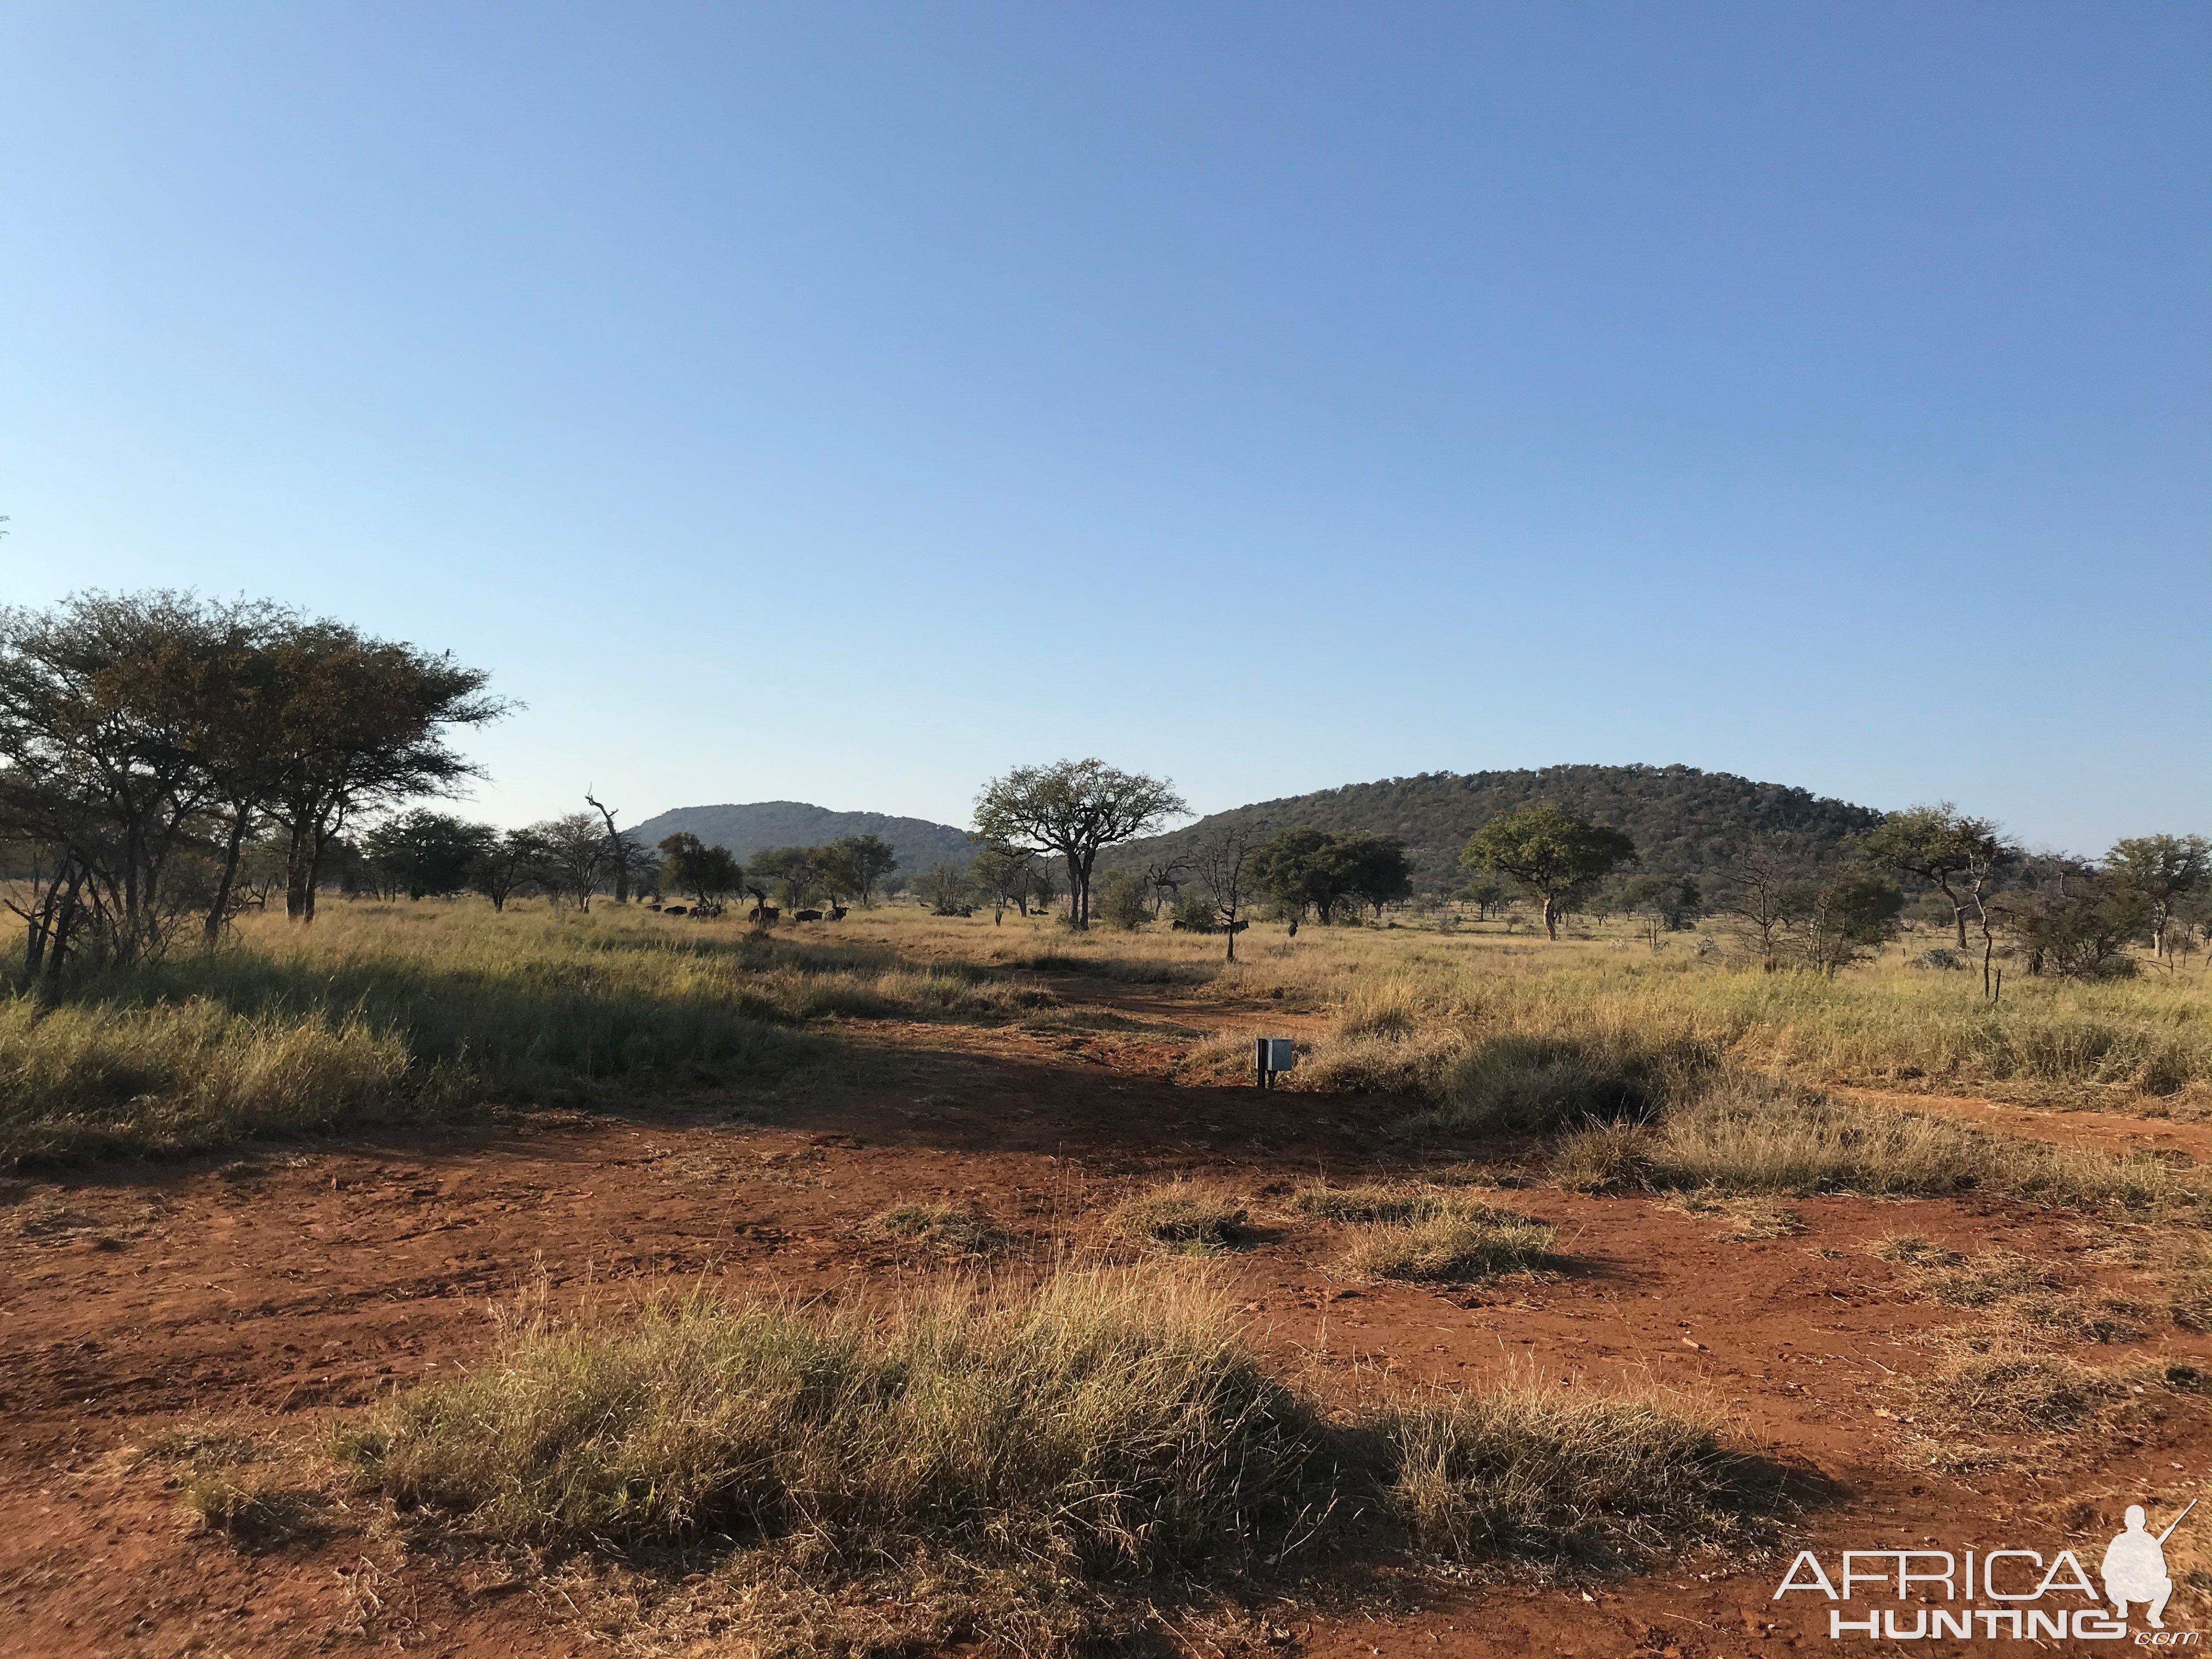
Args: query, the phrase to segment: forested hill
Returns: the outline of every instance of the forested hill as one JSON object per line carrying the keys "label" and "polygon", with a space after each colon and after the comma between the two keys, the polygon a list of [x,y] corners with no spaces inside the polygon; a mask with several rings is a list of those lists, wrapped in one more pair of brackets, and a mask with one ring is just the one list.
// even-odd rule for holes
{"label": "forested hill", "polygon": [[1749,837],[1781,832],[1809,858],[1834,853],[1844,837],[1872,827],[1882,815],[1870,809],[1813,795],[1803,789],[1686,767],[1566,765],[1529,770],[1430,774],[1354,785],[1232,809],[1122,850],[1113,862],[1151,862],[1163,857],[1189,856],[1211,834],[1236,826],[1263,837],[1291,827],[1376,832],[1399,837],[1413,856],[1417,891],[1449,890],[1466,879],[1455,860],[1472,832],[1494,814],[1543,799],[1628,833],[1640,849],[1639,872],[1697,874],[1716,869]]}
{"label": "forested hill", "polygon": [[708,845],[723,845],[742,863],[763,848],[794,845],[821,845],[844,836],[875,835],[890,842],[896,851],[901,873],[910,878],[947,859],[966,863],[975,850],[963,830],[925,820],[866,811],[839,812],[798,801],[684,806],[665,811],[628,831],[644,845],[653,848],[667,836],[687,830]]}

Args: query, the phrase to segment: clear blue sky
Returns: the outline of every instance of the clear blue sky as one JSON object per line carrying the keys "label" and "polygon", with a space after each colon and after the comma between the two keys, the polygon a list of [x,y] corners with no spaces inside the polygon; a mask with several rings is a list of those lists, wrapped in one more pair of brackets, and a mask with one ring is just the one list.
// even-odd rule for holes
{"label": "clear blue sky", "polygon": [[459,654],[529,707],[475,745],[494,777],[475,810],[507,823],[573,808],[587,782],[635,817],[679,803],[788,798],[963,821],[979,781],[1011,763],[1088,754],[1173,776],[1201,810],[1400,773],[1586,762],[1687,762],[1888,806],[1949,795],[2036,843],[2097,850],[2118,834],[2212,826],[2212,7],[2188,4],[1132,4],[10,6],[0,23],[0,568],[11,601],[158,584],[275,597]]}

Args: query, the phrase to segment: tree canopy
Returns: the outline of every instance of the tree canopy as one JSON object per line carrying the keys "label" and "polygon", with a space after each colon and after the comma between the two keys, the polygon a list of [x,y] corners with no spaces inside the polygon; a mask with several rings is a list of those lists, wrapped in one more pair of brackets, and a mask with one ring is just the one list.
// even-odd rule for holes
{"label": "tree canopy", "polygon": [[1576,817],[1554,803],[1542,801],[1493,817],[1467,841],[1460,860],[1469,870],[1496,872],[1513,878],[1540,901],[1547,935],[1557,939],[1557,919],[1562,902],[1578,888],[1600,879],[1636,857],[1635,842],[1621,831]]}
{"label": "tree canopy", "polygon": [[1058,854],[1067,867],[1072,926],[1087,929],[1091,915],[1091,883],[1100,849],[1146,834],[1188,808],[1168,781],[1119,770],[1095,758],[1018,768],[988,783],[978,797],[975,811],[975,835],[988,843]]}

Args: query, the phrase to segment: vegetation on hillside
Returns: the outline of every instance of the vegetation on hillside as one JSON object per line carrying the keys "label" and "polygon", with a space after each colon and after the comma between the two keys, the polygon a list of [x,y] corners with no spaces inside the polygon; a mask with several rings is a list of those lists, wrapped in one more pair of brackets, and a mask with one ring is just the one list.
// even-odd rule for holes
{"label": "vegetation on hillside", "polygon": [[1545,801],[1630,836],[1640,853],[1639,870],[1662,874],[1700,874],[1718,870],[1747,842],[1780,836],[1811,863],[1838,856],[1846,839],[1871,829],[1882,816],[1876,811],[1813,795],[1806,790],[1685,767],[1566,765],[1533,770],[1428,774],[1355,785],[1231,809],[1127,848],[1111,862],[1143,864],[1194,856],[1197,847],[1232,826],[1262,842],[1290,828],[1394,836],[1411,859],[1416,891],[1453,891],[1466,879],[1458,864],[1461,850],[1475,830],[1499,814]]}

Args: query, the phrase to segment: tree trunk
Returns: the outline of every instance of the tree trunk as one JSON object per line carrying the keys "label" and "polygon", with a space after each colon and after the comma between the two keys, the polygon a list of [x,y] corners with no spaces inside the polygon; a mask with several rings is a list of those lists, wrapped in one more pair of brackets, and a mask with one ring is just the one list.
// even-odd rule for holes
{"label": "tree trunk", "polygon": [[1549,939],[1556,942],[1558,935],[1557,929],[1558,908],[1556,898],[1547,894],[1543,899],[1542,918]]}
{"label": "tree trunk", "polygon": [[1965,903],[1951,890],[1947,880],[1938,878],[1936,885],[1954,908],[1957,948],[1963,951],[1969,947],[1964,917]]}
{"label": "tree trunk", "polygon": [[218,940],[230,906],[244,836],[250,819],[251,809],[244,805],[235,809],[226,842],[224,858],[216,893],[204,926],[205,944],[212,947]]}

